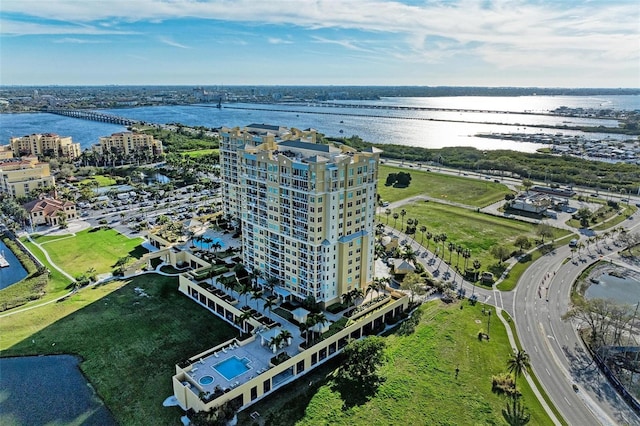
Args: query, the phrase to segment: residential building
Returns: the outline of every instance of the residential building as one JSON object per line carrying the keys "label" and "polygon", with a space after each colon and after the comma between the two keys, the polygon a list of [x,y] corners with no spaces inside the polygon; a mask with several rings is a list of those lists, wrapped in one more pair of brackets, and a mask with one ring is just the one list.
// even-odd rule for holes
{"label": "residential building", "polygon": [[32,226],[42,225],[57,226],[63,218],[68,220],[77,218],[77,213],[75,203],[48,197],[43,197],[25,204],[24,207],[29,214]]}
{"label": "residential building", "polygon": [[11,145],[9,144],[7,145],[0,145],[0,161],[3,161],[13,159],[14,157]]}
{"label": "residential building", "polygon": [[55,178],[51,176],[49,164],[47,163],[39,162],[37,157],[22,157],[24,158],[0,162],[0,193],[7,194],[12,197],[26,196],[32,190],[51,186],[55,186]]}
{"label": "residential building", "polygon": [[71,137],[62,137],[56,134],[50,133],[44,134],[33,134],[21,137],[10,138],[10,142],[11,148],[15,157],[27,155],[31,155],[51,157],[63,157],[71,159],[78,158],[81,154],[80,143],[73,143]]}
{"label": "residential building", "polygon": [[99,144],[93,145],[92,148],[93,151],[104,155],[114,153],[126,156],[141,154],[150,158],[163,154],[163,146],[162,141],[155,139],[152,135],[148,135],[143,133],[125,132],[119,132],[108,136],[99,138]]}
{"label": "residential building", "polygon": [[254,124],[242,129],[221,129],[221,161],[225,207],[240,223],[242,230],[243,263],[250,269],[262,271],[265,279],[277,279],[276,293],[285,298],[292,296],[299,300],[312,296],[319,302],[327,305],[340,301],[341,296],[356,287],[364,291],[373,278],[377,168],[380,152],[376,147],[360,152],[344,145],[318,142],[316,130],[301,130]]}

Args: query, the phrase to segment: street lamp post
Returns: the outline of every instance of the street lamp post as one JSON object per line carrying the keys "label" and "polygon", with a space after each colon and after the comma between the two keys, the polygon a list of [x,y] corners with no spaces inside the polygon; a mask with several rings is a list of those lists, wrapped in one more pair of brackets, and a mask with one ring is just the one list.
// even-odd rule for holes
{"label": "street lamp post", "polygon": [[491,309],[489,309],[488,313],[488,317],[487,334],[487,338],[489,338],[490,334],[490,325],[491,313]]}

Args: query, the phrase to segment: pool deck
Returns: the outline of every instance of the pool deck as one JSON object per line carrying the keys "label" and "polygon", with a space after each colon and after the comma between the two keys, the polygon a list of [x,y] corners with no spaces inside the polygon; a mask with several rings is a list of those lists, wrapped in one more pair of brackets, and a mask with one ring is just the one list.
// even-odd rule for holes
{"label": "pool deck", "polygon": [[[225,346],[209,355],[194,362],[191,369],[187,374],[191,383],[197,383],[197,387],[202,388],[204,392],[209,392],[213,393],[217,386],[223,389],[232,389],[254,378],[270,368],[269,363],[272,357],[276,355],[268,346],[267,339],[262,339],[259,332],[253,342],[241,346],[235,338],[232,342],[227,342]],[[250,370],[228,380],[213,367],[233,357],[248,359]],[[288,329],[293,336],[291,345],[285,345],[276,353],[287,352],[291,357],[299,353],[298,346],[303,342],[298,328],[284,320],[280,319],[282,326],[274,328],[276,329]],[[199,380],[205,376],[211,376],[215,379],[211,384],[202,385]],[[271,318],[279,318],[274,313]],[[265,334],[274,329],[263,331]]]}

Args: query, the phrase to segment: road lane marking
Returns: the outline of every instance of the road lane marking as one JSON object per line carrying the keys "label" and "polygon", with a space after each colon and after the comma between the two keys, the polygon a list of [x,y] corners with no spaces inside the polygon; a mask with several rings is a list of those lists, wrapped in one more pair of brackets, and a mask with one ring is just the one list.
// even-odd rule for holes
{"label": "road lane marking", "polygon": [[566,402],[569,406],[573,406],[572,405],[568,400],[566,397],[563,397]]}
{"label": "road lane marking", "polygon": [[545,366],[545,370],[550,377],[551,375],[551,374],[547,368]]}

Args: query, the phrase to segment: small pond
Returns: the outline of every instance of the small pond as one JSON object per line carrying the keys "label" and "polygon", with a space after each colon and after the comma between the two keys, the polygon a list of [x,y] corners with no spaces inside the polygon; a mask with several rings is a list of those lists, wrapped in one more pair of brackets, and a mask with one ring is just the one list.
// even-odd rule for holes
{"label": "small pond", "polygon": [[634,305],[640,300],[640,281],[638,277],[627,274],[623,277],[614,276],[609,273],[592,274],[592,283],[585,292],[585,298],[590,299],[600,298],[607,299],[611,299],[618,303]]}

